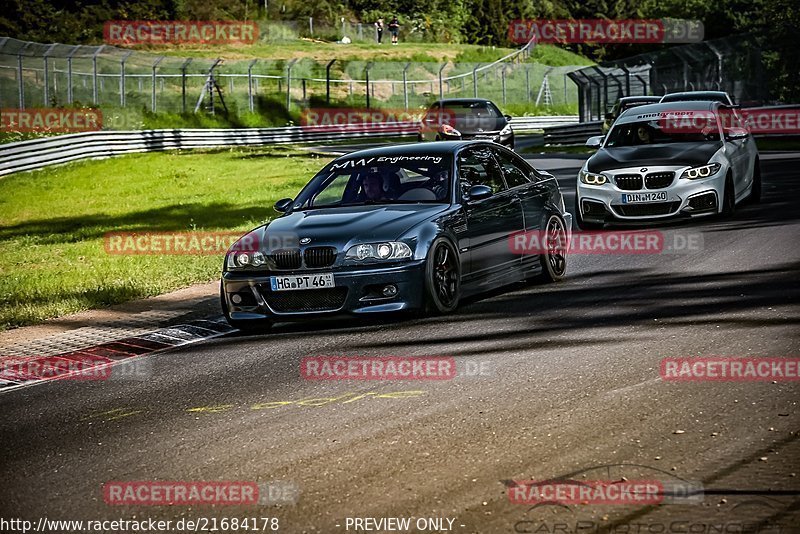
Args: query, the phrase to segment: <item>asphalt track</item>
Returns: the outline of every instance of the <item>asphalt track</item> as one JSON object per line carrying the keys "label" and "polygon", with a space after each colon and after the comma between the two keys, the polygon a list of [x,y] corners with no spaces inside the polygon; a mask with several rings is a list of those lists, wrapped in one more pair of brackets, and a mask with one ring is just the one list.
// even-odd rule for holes
{"label": "asphalt track", "polygon": [[[455,314],[440,318],[367,321],[348,319],[280,326],[267,335],[232,335],[150,357],[150,377],[139,381],[57,381],[0,395],[0,518],[59,519],[278,517],[281,532],[347,532],[347,518],[451,518],[454,532],[743,532],[742,525],[755,525],[759,532],[796,532],[800,527],[800,385],[796,382],[665,382],[658,375],[663,357],[716,356],[800,356],[800,249],[800,154],[762,155],[764,191],[762,204],[741,206],[733,218],[670,225],[670,231],[702,234],[701,249],[681,254],[572,256],[566,281],[556,285],[517,285],[463,304]],[[301,490],[297,502],[279,506],[109,506],[101,490],[107,481],[288,481]],[[654,505],[522,505],[508,501],[508,480],[539,480],[565,476],[576,479],[690,481],[705,488],[697,502]],[[301,358],[319,355],[376,356],[453,356],[460,371],[482,369],[484,373],[440,381],[307,381],[299,376]],[[577,171],[584,156],[545,156],[531,161],[557,176],[571,206]]]}

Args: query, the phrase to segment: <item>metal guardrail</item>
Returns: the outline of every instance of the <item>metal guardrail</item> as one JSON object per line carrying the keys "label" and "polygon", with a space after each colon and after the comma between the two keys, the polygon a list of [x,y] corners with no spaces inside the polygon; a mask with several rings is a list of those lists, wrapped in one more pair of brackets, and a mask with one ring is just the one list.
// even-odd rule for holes
{"label": "metal guardrail", "polygon": [[345,140],[355,138],[382,138],[416,134],[417,128],[406,124],[401,126],[387,125],[379,131],[350,128],[310,127],[296,127],[253,129],[191,129],[124,131],[99,131],[65,135],[7,144],[0,146],[0,176],[88,158],[100,158],[130,153],[164,150],[206,148],[230,146],[258,146],[262,145]]}
{"label": "metal guardrail", "polygon": [[544,139],[545,145],[573,145],[584,144],[588,138],[602,133],[602,121],[594,121],[590,122],[569,125],[563,125],[544,128]]}
{"label": "metal guardrail", "polygon": [[[228,129],[171,129],[132,131],[97,131],[57,136],[0,145],[0,176],[85,159],[107,157],[129,153],[181,149],[210,148],[229,146],[255,146],[348,140],[355,138],[377,139],[393,137],[412,136],[417,134],[417,125],[412,123],[387,123],[368,127],[360,126],[338,127],[300,126],[277,128]],[[548,125],[577,121],[577,116],[554,116],[550,117],[521,117],[512,119],[512,126],[521,132],[541,129]]]}

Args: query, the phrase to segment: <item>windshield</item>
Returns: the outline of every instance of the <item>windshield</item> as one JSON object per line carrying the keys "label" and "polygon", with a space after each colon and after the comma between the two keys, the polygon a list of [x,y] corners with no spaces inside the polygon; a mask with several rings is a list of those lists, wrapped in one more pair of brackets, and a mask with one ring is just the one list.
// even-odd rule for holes
{"label": "windshield", "polygon": [[445,203],[449,201],[451,164],[451,157],[438,156],[395,156],[341,160],[331,163],[317,175],[301,193],[295,205],[300,204],[301,209],[353,206],[377,204],[420,203]]}
{"label": "windshield", "polygon": [[720,137],[718,128],[714,121],[695,121],[679,122],[655,118],[651,120],[646,120],[615,125],[609,133],[605,147],[621,147],[677,143],[719,141]]}
{"label": "windshield", "polygon": [[496,119],[501,117],[499,110],[490,102],[477,101],[475,102],[443,102],[442,108],[453,114],[458,118],[470,117],[471,118],[491,118]]}

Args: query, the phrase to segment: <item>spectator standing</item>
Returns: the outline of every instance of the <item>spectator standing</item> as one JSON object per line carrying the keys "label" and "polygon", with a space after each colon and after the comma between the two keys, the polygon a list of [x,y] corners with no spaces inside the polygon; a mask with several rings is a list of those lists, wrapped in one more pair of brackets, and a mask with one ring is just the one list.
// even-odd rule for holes
{"label": "spectator standing", "polygon": [[380,44],[382,43],[382,36],[384,28],[384,20],[383,18],[379,18],[377,22],[375,22],[376,34],[377,43]]}
{"label": "spectator standing", "polygon": [[393,16],[388,26],[390,32],[392,36],[392,45],[396,45],[398,44],[399,22],[396,16]]}

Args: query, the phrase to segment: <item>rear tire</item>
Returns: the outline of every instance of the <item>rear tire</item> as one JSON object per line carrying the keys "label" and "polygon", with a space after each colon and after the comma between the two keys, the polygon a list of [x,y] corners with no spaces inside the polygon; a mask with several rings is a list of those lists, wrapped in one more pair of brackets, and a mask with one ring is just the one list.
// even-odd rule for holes
{"label": "rear tire", "polygon": [[567,233],[563,219],[556,215],[550,215],[545,225],[545,232],[544,237],[545,249],[544,253],[540,255],[540,261],[542,270],[541,277],[545,282],[557,282],[563,280],[566,275],[568,251]]}
{"label": "rear tire", "polygon": [[425,314],[448,314],[457,308],[460,297],[460,261],[455,247],[448,239],[440,237],[433,242],[428,253],[425,268]]}

